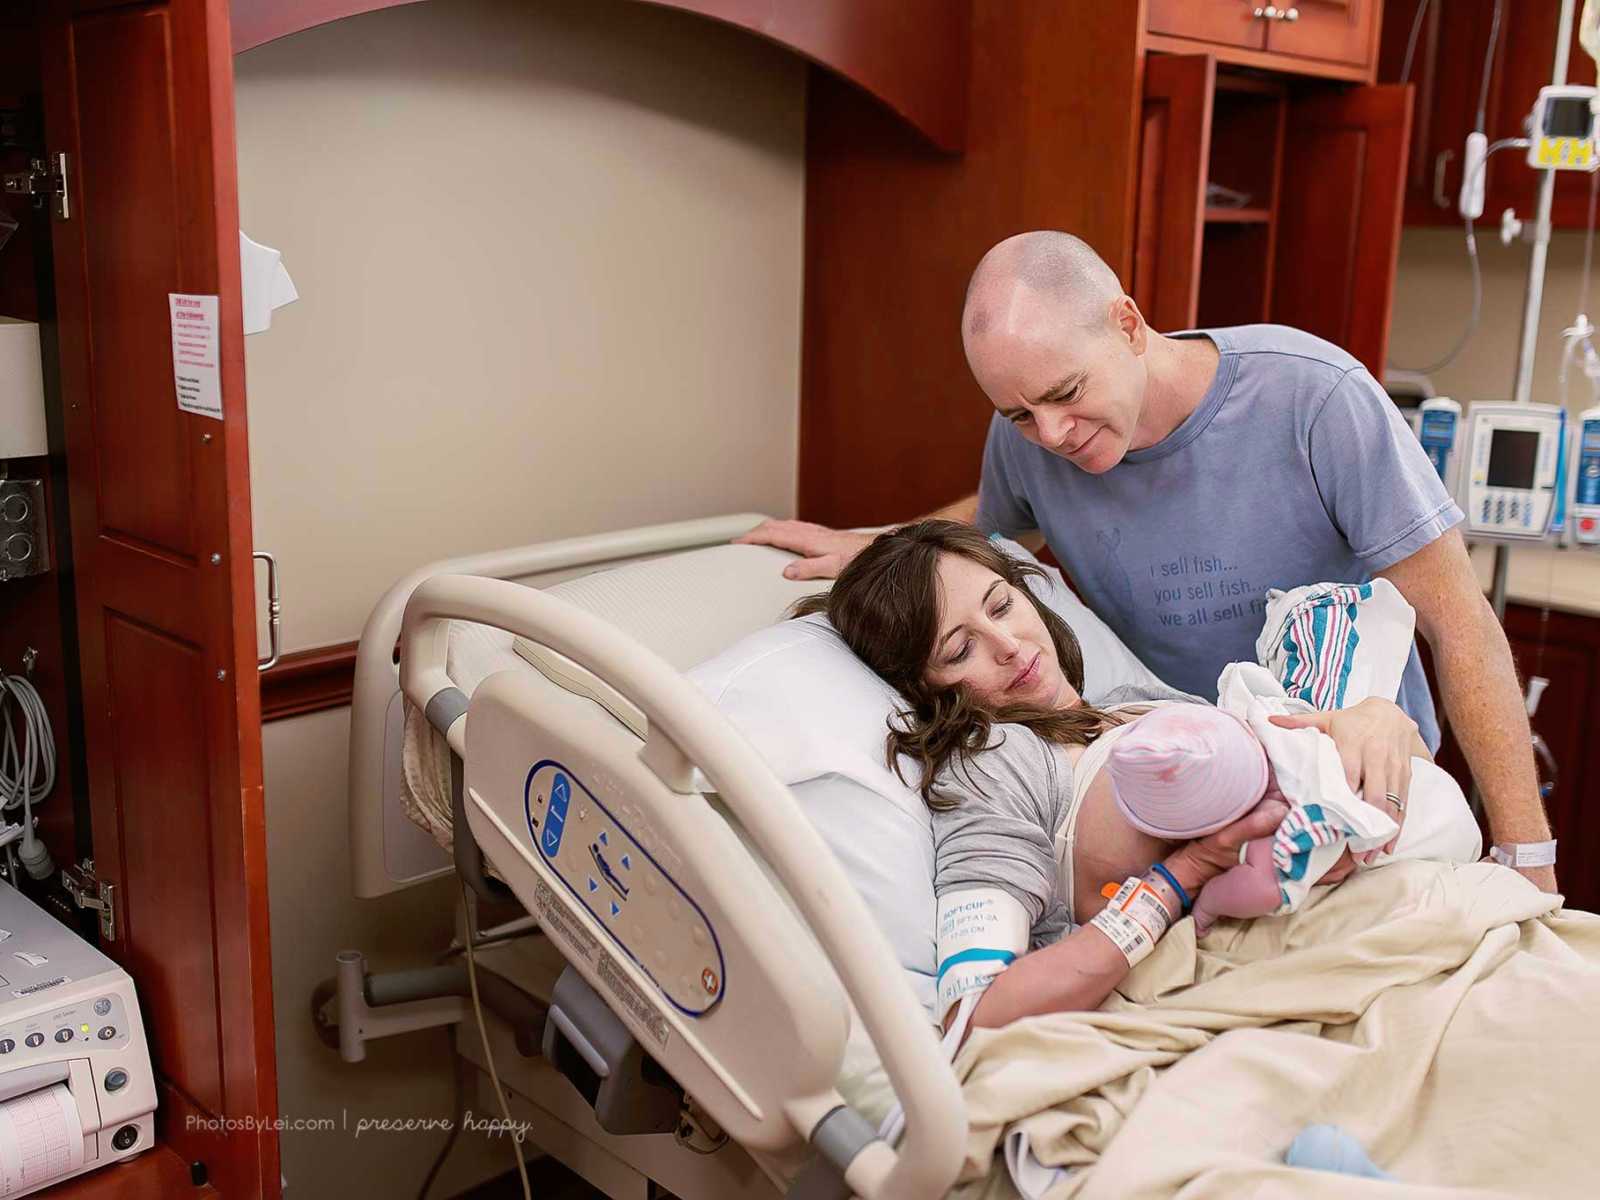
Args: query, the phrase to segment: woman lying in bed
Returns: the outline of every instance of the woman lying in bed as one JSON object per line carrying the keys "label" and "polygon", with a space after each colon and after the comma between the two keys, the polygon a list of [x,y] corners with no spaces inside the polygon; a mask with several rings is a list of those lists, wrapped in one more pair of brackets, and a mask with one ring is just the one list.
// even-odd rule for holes
{"label": "woman lying in bed", "polygon": [[[851,562],[829,593],[801,606],[825,614],[854,652],[901,693],[909,706],[888,738],[892,762],[904,755],[922,768],[922,794],[933,814],[939,918],[940,1007],[946,1024],[1004,1025],[1027,1015],[1097,1007],[1212,880],[1240,868],[1242,845],[1272,836],[1289,809],[1272,787],[1255,789],[1250,812],[1203,837],[1179,843],[1154,836],[1131,823],[1114,794],[1102,736],[1166,705],[1204,703],[1168,690],[1123,688],[1092,708],[1080,696],[1084,665],[1072,630],[1025,585],[1038,569],[1011,559],[971,526],[928,520],[883,535]],[[1405,796],[1411,754],[1427,755],[1409,718],[1392,703],[1368,701],[1360,719],[1387,722],[1389,752],[1363,763],[1367,793]],[[1327,729],[1331,716],[1321,713],[1298,721]],[[1347,860],[1323,879],[1333,883],[1351,869]],[[1120,885],[1109,903],[1101,885]]]}

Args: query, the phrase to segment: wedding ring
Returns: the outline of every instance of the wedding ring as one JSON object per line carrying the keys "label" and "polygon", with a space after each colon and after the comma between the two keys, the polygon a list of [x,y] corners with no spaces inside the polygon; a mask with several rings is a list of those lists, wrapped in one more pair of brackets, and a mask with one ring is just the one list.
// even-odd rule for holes
{"label": "wedding ring", "polygon": [[1403,814],[1405,811],[1406,805],[1397,794],[1390,792],[1386,792],[1383,797],[1392,803],[1395,807],[1398,813]]}

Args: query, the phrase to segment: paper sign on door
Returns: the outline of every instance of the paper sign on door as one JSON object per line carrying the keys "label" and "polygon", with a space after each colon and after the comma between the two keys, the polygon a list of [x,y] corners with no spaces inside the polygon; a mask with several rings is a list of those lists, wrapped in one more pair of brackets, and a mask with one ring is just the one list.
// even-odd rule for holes
{"label": "paper sign on door", "polygon": [[223,414],[220,394],[218,297],[214,295],[169,294],[174,372],[177,403],[183,411],[221,419]]}

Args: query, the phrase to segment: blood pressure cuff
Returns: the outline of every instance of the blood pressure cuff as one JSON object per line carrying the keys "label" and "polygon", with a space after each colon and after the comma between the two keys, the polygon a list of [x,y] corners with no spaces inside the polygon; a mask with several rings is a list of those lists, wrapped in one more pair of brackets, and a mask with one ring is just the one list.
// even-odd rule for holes
{"label": "blood pressure cuff", "polygon": [[949,1010],[965,996],[979,994],[1013,961],[1028,950],[1031,924],[1027,909],[1013,896],[1000,888],[965,888],[944,893],[937,900],[938,1013],[941,1023]]}

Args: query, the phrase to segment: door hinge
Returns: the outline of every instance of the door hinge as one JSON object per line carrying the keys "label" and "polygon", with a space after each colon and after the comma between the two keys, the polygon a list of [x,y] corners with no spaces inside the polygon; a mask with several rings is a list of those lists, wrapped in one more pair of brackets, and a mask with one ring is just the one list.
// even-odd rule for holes
{"label": "door hinge", "polygon": [[98,911],[102,936],[107,940],[115,940],[116,934],[114,899],[116,885],[98,879],[92,859],[85,859],[79,866],[63,868],[61,875],[61,883],[78,908]]}
{"label": "door hinge", "polygon": [[46,196],[53,197],[53,208],[57,219],[68,220],[71,214],[68,193],[68,155],[58,152],[47,157],[31,159],[28,171],[3,174],[3,190],[5,194],[34,196],[40,205]]}

